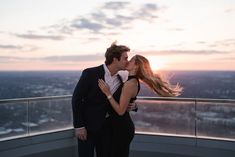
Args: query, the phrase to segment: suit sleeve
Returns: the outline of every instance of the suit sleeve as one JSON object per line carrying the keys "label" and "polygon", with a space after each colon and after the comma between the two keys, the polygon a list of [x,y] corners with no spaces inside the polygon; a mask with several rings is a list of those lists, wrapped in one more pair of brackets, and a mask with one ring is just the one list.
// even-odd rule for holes
{"label": "suit sleeve", "polygon": [[89,84],[88,79],[89,81],[88,72],[85,70],[84,70],[76,86],[72,96],[72,104],[73,118],[73,122],[74,128],[76,128],[85,127],[84,120],[84,114],[83,116],[84,110],[84,102],[85,98],[88,94]]}

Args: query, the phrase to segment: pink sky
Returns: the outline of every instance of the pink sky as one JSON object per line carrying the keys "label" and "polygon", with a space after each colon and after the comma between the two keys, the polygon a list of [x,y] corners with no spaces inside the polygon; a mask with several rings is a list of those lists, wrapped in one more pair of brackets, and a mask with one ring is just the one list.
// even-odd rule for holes
{"label": "pink sky", "polygon": [[17,70],[81,70],[87,67],[99,65],[104,62],[104,54],[106,49],[113,41],[117,40],[119,44],[128,45],[131,49],[130,57],[137,53],[146,56],[150,61],[154,69],[167,70],[235,70],[235,1],[231,0],[224,1],[218,0],[205,0],[201,1],[195,0],[140,0],[123,2],[99,0],[94,2],[88,1],[73,0],[69,1],[62,0],[38,1],[34,0],[30,3],[26,0],[2,0],[0,3],[0,17],[1,21],[0,30],[0,71]]}

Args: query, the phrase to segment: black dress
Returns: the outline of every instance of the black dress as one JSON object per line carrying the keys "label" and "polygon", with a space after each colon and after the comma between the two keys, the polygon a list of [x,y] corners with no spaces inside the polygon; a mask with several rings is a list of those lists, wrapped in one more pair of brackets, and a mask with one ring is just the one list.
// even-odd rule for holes
{"label": "black dress", "polygon": [[[116,113],[113,108],[111,108],[109,113],[110,115],[112,130],[113,134],[112,135],[111,142],[112,140],[111,147],[111,157],[128,157],[129,155],[129,150],[130,144],[133,138],[135,133],[135,129],[134,124],[129,114],[129,112],[125,112],[124,115],[121,116]],[[116,101],[119,102],[120,97],[123,85],[123,83],[117,90],[113,96]],[[136,76],[129,76],[127,81],[131,79],[137,79],[138,83],[138,93],[140,89],[140,86],[139,81]],[[136,100],[136,96],[133,98],[131,98],[130,103]]]}

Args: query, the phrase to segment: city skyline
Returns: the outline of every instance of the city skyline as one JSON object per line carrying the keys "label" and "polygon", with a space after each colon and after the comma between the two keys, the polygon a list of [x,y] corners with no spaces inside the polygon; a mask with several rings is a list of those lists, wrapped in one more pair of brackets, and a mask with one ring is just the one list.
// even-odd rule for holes
{"label": "city skyline", "polygon": [[222,1],[220,0],[206,0],[202,1],[192,0],[154,0],[148,1],[144,0],[126,1],[116,1],[94,0],[81,1],[79,0],[60,1],[52,0],[47,1],[27,0],[15,1],[17,0],[2,0],[0,3],[0,16],[1,20],[0,29],[0,71],[17,70],[81,70],[87,67],[102,64],[104,61],[104,55],[106,48],[110,46],[113,41],[117,41],[117,43],[126,45],[131,48],[130,57],[136,54],[140,54],[146,56],[150,61],[153,68],[163,70],[235,70],[235,20],[235,1],[231,0]]}

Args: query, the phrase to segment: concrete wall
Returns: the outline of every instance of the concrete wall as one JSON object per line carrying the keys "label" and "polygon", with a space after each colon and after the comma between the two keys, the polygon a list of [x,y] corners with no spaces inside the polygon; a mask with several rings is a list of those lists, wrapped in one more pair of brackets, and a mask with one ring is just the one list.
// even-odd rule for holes
{"label": "concrete wall", "polygon": [[[161,135],[149,135],[145,134],[137,133],[131,145],[130,157],[235,157],[235,141],[213,140],[199,138],[189,137],[180,137]],[[0,157],[77,157],[77,145],[76,138],[74,138],[74,133],[72,129],[71,130],[61,131],[39,135],[32,136],[28,137],[24,137],[0,142]]]}

